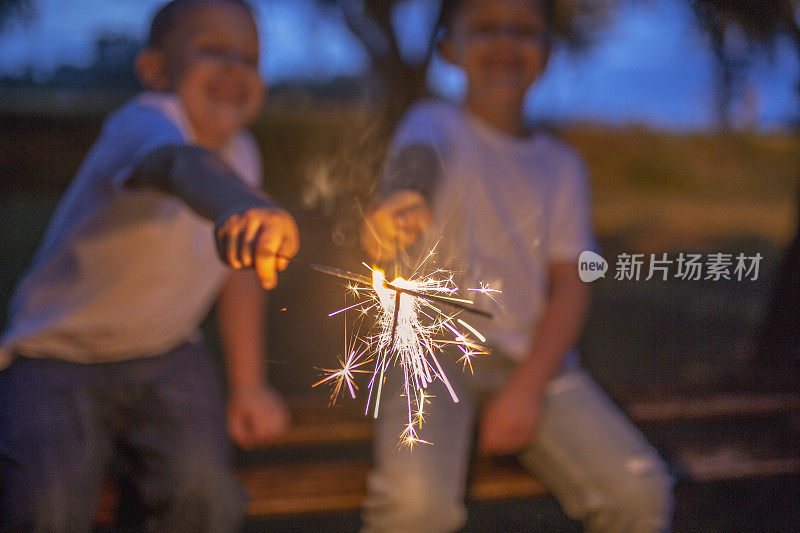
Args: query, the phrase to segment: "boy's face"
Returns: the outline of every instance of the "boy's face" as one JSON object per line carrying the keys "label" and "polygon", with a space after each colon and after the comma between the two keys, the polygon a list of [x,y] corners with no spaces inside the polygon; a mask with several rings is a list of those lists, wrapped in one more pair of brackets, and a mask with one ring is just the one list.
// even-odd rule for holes
{"label": "boy's face", "polygon": [[188,10],[167,38],[161,51],[152,51],[161,56],[160,71],[155,84],[156,88],[176,93],[180,98],[200,144],[217,149],[234,133],[255,118],[266,90],[258,72],[259,46],[256,26],[250,14],[244,9],[223,1],[210,0]]}
{"label": "boy's face", "polygon": [[544,70],[549,50],[549,33],[540,5],[536,0],[469,0],[454,22],[451,35],[445,42],[442,49],[447,59],[463,69],[467,77],[470,92],[481,101],[492,103],[521,100],[527,90]]}

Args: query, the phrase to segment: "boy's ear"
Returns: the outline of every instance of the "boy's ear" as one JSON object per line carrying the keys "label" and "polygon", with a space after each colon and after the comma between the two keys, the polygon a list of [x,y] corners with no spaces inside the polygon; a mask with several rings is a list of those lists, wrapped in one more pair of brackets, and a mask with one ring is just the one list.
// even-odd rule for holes
{"label": "boy's ear", "polygon": [[151,48],[146,48],[137,55],[135,62],[135,69],[137,77],[145,88],[154,90],[163,91],[168,90],[165,64],[166,60],[162,51]]}

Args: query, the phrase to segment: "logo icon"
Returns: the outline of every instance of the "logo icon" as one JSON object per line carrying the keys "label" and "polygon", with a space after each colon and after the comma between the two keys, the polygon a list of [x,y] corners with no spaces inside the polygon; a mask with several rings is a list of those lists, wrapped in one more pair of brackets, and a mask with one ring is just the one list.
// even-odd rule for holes
{"label": "logo icon", "polygon": [[592,282],[604,276],[608,269],[608,263],[603,257],[596,253],[588,250],[582,252],[579,257],[578,268],[578,272],[580,279],[584,282]]}

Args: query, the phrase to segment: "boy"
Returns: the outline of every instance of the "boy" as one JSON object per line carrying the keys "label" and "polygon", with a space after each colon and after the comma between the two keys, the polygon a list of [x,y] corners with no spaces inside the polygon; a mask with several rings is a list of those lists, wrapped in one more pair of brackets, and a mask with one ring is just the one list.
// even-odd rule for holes
{"label": "boy", "polygon": [[402,427],[405,398],[386,393],[375,434],[375,470],[371,473],[363,520],[366,531],[454,531],[466,522],[464,499],[473,424],[478,423],[478,447],[484,453],[513,454],[547,484],[569,516],[581,520],[588,531],[656,531],[668,528],[671,481],[664,464],[640,434],[620,413],[578,365],[573,346],[581,330],[588,301],[588,287],[577,278],[577,262],[580,251],[593,248],[585,168],[575,151],[547,134],[528,134],[523,126],[522,106],[525,93],[545,68],[550,46],[549,5],[535,0],[467,0],[443,5],[441,55],[465,71],[468,87],[462,107],[432,102],[419,104],[408,113],[395,133],[377,205],[367,214],[361,241],[374,261],[389,261],[423,235],[441,239],[437,248],[440,266],[449,266],[459,273],[463,286],[474,287],[482,280],[503,291],[498,305],[486,297],[479,305],[494,311],[494,321],[469,320],[485,335],[493,353],[487,359],[474,359],[474,379],[457,371],[447,372],[462,400],[457,405],[449,401],[446,391],[433,388],[420,438],[432,443],[398,451],[396,428]]}
{"label": "boy", "polygon": [[[137,58],[136,71],[147,90],[110,117],[54,215],[42,246],[14,294],[9,325],[0,347],[0,471],[0,530],[88,531],[107,466],[113,457],[124,468],[141,507],[142,529],[160,531],[232,531],[240,521],[244,496],[230,469],[223,401],[215,370],[196,328],[218,293],[219,322],[230,384],[227,429],[238,444],[249,447],[272,437],[284,429],[289,417],[280,397],[265,385],[263,327],[264,289],[276,286],[276,270],[283,270],[298,248],[297,228],[291,216],[257,191],[262,166],[254,139],[242,129],[258,112],[264,91],[257,69],[259,52],[257,30],[250,8],[241,0],[172,0],[154,16],[147,47]],[[258,278],[251,272],[230,272],[218,261],[217,252],[232,268],[254,267]]]}

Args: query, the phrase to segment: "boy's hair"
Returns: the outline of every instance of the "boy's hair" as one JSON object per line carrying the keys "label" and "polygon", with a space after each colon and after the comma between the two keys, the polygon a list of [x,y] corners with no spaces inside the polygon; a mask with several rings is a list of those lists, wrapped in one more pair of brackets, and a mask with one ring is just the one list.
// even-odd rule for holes
{"label": "boy's hair", "polygon": [[[440,14],[437,23],[437,31],[443,35],[447,35],[451,33],[453,25],[458,15],[466,6],[470,0],[443,0],[441,5]],[[543,18],[548,27],[552,27],[554,19],[555,5],[556,0],[536,0],[539,5]]]}
{"label": "boy's hair", "polygon": [[[157,49],[162,48],[168,36],[174,29],[176,25],[187,10],[200,5],[210,3],[212,0],[172,0],[161,7],[153,17],[147,41],[147,47]],[[219,2],[226,2],[244,9],[253,17],[253,10],[249,3],[245,0],[213,0]]]}

